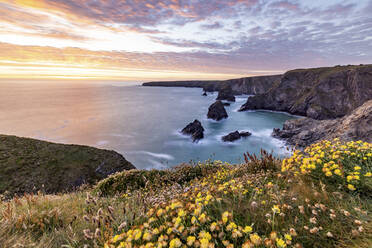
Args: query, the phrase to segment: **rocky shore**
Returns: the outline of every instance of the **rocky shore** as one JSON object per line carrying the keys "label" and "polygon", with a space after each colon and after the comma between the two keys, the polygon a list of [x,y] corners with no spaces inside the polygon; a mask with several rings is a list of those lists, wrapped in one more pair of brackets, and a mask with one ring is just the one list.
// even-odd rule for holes
{"label": "rocky shore", "polygon": [[350,114],[340,118],[325,120],[316,120],[308,117],[286,121],[283,126],[283,129],[274,129],[273,134],[274,137],[285,140],[288,144],[300,147],[304,147],[324,139],[330,140],[336,138],[348,141],[355,140],[362,140],[368,142],[372,142],[372,100],[366,102],[355,110]]}
{"label": "rocky shore", "polygon": [[[360,139],[371,142],[372,131],[371,108],[372,92],[372,65],[350,65],[342,66],[290,70],[282,75],[251,77],[221,81],[184,81],[154,82],[144,83],[143,86],[184,87],[198,87],[203,88],[204,92],[219,91],[217,100],[235,101],[235,95],[244,94],[255,95],[248,98],[245,104],[241,106],[239,111],[254,110],[266,110],[281,111],[296,115],[305,116],[306,118],[290,120],[283,125],[283,129],[274,129],[273,136],[277,138],[286,140],[289,145],[306,146],[322,139],[329,139],[337,137],[347,140],[356,140]],[[228,117],[221,101],[210,105],[208,117],[217,120]],[[230,137],[239,137],[235,134]]]}

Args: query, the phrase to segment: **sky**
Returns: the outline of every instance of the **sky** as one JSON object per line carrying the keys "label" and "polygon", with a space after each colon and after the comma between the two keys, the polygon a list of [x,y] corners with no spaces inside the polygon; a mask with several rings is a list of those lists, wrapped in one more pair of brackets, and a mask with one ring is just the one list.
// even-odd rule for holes
{"label": "sky", "polygon": [[45,78],[142,80],[223,79],[247,76],[279,74],[291,69],[350,64],[363,64],[372,63],[372,0],[148,0],[0,0],[0,78]]}

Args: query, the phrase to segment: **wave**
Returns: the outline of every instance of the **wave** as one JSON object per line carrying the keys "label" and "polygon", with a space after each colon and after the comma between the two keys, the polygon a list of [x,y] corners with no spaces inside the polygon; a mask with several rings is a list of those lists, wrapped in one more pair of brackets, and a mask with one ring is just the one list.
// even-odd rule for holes
{"label": "wave", "polygon": [[174,157],[172,155],[161,153],[155,153],[147,151],[131,151],[133,152],[128,152],[126,153],[137,154],[145,154],[156,158],[168,160],[174,160]]}

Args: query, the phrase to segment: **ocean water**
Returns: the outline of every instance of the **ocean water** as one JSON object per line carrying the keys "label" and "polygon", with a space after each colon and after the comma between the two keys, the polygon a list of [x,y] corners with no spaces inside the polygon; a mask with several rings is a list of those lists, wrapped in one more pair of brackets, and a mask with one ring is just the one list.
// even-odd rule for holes
{"label": "ocean water", "polygon": [[[237,101],[226,108],[229,118],[218,122],[206,118],[208,108],[214,101],[216,94],[210,94],[206,97],[201,96],[203,90],[195,88],[178,88],[142,87],[139,83],[101,82],[84,83],[76,82],[7,82],[0,82],[0,133],[40,139],[54,142],[79,144],[114,150],[120,153],[137,167],[146,169],[157,168],[167,168],[183,162],[196,161],[203,161],[209,159],[216,159],[231,162],[238,162],[243,160],[243,152],[258,153],[262,147],[278,156],[286,156],[288,152],[284,144],[280,141],[271,137],[272,128],[281,127],[286,120],[296,117],[283,113],[260,111],[236,112],[249,96],[238,96]],[[206,130],[204,139],[197,143],[192,143],[190,137],[180,134],[180,130],[195,119],[199,119]],[[252,136],[244,138],[232,143],[225,143],[220,140],[222,136],[236,130],[252,132]]]}

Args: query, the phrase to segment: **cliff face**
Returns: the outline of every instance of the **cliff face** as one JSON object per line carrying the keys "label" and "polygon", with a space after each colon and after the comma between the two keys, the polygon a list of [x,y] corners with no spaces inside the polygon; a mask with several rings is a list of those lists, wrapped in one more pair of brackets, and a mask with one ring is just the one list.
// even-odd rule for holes
{"label": "cliff face", "polygon": [[0,135],[0,195],[7,190],[9,195],[20,194],[27,192],[35,192],[41,190],[47,193],[52,193],[69,191],[83,184],[93,184],[113,173],[120,171],[136,168],[121,155],[113,151],[106,150],[85,146],[59,144],[32,139],[13,136]]}
{"label": "cliff face", "polygon": [[350,114],[343,117],[330,120],[316,120],[309,118],[302,118],[293,120],[289,120],[284,123],[282,130],[278,129],[274,129],[273,136],[279,138],[286,140],[288,144],[303,147],[324,139],[330,140],[337,137],[343,140],[362,140],[368,142],[372,142],[372,100],[366,102],[361,106],[356,109]]}
{"label": "cliff face", "polygon": [[261,94],[267,91],[272,87],[275,82],[279,82],[281,75],[275,75],[271,76],[265,76],[249,77],[219,81],[175,81],[153,82],[143,83],[143,86],[149,86],[172,87],[188,87],[203,88],[204,90],[209,92],[218,91],[229,86],[230,86],[232,90],[235,95],[246,94]]}
{"label": "cliff face", "polygon": [[265,93],[248,98],[247,102],[241,107],[241,111],[257,109],[263,109],[279,111],[284,111],[293,114],[305,116],[315,119],[331,119],[341,117],[350,113],[356,108],[372,98],[372,65],[359,66],[339,66],[328,68],[302,69],[289,71],[284,74],[279,82],[275,83],[272,88]]}

